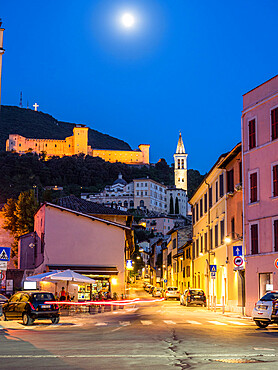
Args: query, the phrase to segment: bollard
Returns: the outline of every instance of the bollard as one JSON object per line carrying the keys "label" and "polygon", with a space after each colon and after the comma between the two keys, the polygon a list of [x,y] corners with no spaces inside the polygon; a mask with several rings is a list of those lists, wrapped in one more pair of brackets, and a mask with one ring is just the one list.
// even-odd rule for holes
{"label": "bollard", "polygon": [[213,311],[213,302],[214,296],[210,296],[210,303],[211,311]]}
{"label": "bollard", "polygon": [[214,312],[216,312],[216,296],[214,296]]}
{"label": "bollard", "polygon": [[207,309],[210,310],[210,295],[208,295],[207,300]]}
{"label": "bollard", "polygon": [[225,309],[224,296],[222,296],[222,314],[226,313],[225,312]]}

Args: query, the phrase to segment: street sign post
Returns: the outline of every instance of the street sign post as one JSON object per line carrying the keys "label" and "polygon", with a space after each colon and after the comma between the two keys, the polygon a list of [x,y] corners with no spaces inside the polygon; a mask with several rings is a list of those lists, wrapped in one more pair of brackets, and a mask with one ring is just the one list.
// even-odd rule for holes
{"label": "street sign post", "polygon": [[234,257],[238,256],[242,256],[243,254],[243,250],[242,246],[233,246],[233,255]]}
{"label": "street sign post", "polygon": [[244,261],[242,257],[240,256],[236,256],[238,257],[234,257],[234,265],[238,267],[242,266]]}
{"label": "street sign post", "polygon": [[0,247],[0,261],[10,261],[10,257],[11,249],[10,247]]}
{"label": "street sign post", "polygon": [[210,265],[210,272],[217,272],[217,265]]}
{"label": "street sign post", "polygon": [[3,270],[1,271],[6,271],[7,269],[7,262],[3,261],[0,261],[0,271]]}
{"label": "street sign post", "polygon": [[210,273],[211,275],[211,279],[216,279],[216,272],[212,272]]}

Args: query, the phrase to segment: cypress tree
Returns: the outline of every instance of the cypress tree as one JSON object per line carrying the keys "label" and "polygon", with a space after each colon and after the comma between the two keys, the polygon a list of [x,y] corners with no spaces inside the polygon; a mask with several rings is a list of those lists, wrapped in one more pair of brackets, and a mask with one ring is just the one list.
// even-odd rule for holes
{"label": "cypress tree", "polygon": [[173,198],[171,194],[170,199],[170,214],[174,214],[174,209]]}

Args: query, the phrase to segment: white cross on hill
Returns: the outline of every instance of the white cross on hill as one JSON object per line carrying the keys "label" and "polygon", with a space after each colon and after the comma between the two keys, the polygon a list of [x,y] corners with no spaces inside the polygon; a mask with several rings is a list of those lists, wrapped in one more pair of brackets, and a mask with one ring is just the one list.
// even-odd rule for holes
{"label": "white cross on hill", "polygon": [[34,110],[37,111],[37,108],[40,106],[36,103],[32,106],[36,109]]}

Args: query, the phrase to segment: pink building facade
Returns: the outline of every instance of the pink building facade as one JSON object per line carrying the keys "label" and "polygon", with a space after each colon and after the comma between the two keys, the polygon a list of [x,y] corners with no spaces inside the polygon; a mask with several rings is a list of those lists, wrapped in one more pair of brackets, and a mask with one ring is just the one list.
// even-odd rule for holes
{"label": "pink building facade", "polygon": [[278,76],[275,77],[243,95],[242,132],[243,156],[243,174],[244,180],[243,203],[244,241],[246,260],[246,314],[250,315],[255,303],[267,290],[278,289],[278,271],[274,263],[278,255]]}

